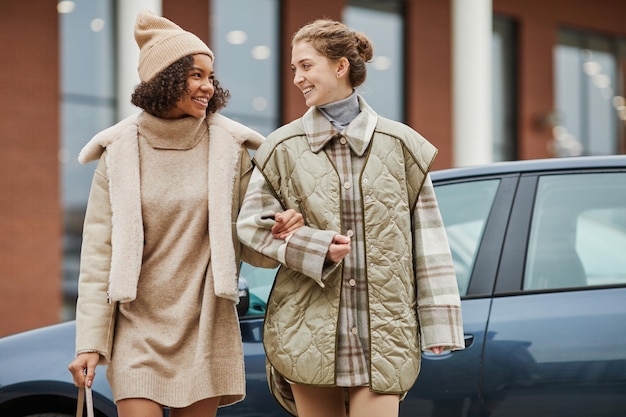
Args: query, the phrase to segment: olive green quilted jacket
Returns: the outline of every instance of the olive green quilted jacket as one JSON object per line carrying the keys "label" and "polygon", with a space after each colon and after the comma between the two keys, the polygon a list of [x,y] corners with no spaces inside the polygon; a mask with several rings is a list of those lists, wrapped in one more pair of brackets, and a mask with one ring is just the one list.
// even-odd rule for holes
{"label": "olive green quilted jacket", "polygon": [[[464,347],[459,295],[445,231],[436,202],[426,218],[416,218],[418,199],[423,184],[431,185],[427,175],[437,150],[419,134],[405,125],[378,116],[371,110],[371,116],[363,123],[372,127],[373,135],[365,156],[367,160],[359,179],[363,204],[369,308],[370,362],[370,387],[374,392],[403,394],[414,384],[420,369],[421,351],[437,345],[456,350]],[[324,266],[325,250],[335,233],[341,233],[341,184],[332,163],[323,150],[310,146],[317,136],[338,132],[326,131],[330,123],[313,107],[304,116],[272,133],[255,154],[256,168],[239,216],[238,229],[240,239],[255,250],[281,261],[284,265],[278,272],[268,303],[264,333],[264,345],[270,366],[268,372],[276,372],[290,381],[321,386],[333,386],[335,381],[336,337],[341,288],[341,266],[330,268]],[[258,217],[272,204],[264,200],[272,199],[284,209],[293,208],[303,214],[307,225],[292,236],[284,249],[284,242],[270,243]],[[272,392],[287,410],[295,414],[293,403],[278,387],[272,386]]]}

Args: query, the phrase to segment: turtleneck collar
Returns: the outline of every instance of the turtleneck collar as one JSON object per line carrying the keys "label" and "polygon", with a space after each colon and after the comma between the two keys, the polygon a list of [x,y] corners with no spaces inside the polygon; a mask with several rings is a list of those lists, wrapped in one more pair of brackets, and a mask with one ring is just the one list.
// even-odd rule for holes
{"label": "turtleneck collar", "polygon": [[176,119],[166,119],[157,117],[144,111],[140,115],[138,119],[138,126],[139,134],[146,138],[149,145],[153,148],[158,149],[181,150],[188,150],[194,148],[208,132],[207,126],[205,122],[205,118],[198,119],[193,117],[187,117]]}
{"label": "turtleneck collar", "polygon": [[362,98],[357,95],[357,103],[361,111],[354,120],[338,135],[336,129],[317,107],[312,107],[303,115],[302,119],[303,127],[310,145],[312,151],[316,153],[321,151],[328,142],[339,137],[345,137],[350,148],[359,156],[362,156],[368,147],[378,121],[378,115]]}
{"label": "turtleneck collar", "polygon": [[360,111],[356,90],[353,90],[353,93],[348,97],[344,99],[318,107],[318,108],[337,130],[341,132],[351,122],[356,118]]}

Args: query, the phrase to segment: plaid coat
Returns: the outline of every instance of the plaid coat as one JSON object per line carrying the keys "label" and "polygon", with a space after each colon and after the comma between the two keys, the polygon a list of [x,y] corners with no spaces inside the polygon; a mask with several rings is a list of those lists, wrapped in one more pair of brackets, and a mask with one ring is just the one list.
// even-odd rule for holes
{"label": "plaid coat", "polygon": [[[238,219],[238,234],[244,244],[282,263],[269,298],[264,333],[264,344],[269,363],[268,370],[273,394],[286,409],[296,414],[288,392],[276,384],[279,375],[290,381],[321,386],[336,386],[338,354],[337,346],[342,287],[345,276],[345,261],[338,265],[329,265],[324,261],[328,246],[336,233],[347,234],[342,214],[342,188],[359,187],[363,236],[353,235],[353,244],[363,248],[362,269],[366,278],[367,308],[369,312],[367,358],[370,387],[374,392],[403,394],[411,388],[419,372],[421,350],[440,345],[452,350],[464,347],[459,295],[445,231],[428,174],[437,150],[416,132],[404,125],[377,116],[361,98],[361,114],[340,134],[316,108],[312,108],[302,117],[271,134],[255,155],[255,169]],[[363,158],[362,170],[351,185],[342,182],[328,150],[329,142],[342,139],[362,144]],[[306,224],[286,242],[272,239],[269,229],[273,212],[294,208],[303,214]]]}

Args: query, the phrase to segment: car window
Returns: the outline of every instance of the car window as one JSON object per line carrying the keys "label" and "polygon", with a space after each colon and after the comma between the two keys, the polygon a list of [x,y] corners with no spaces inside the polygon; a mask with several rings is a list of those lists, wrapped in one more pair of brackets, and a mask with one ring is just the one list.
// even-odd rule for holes
{"label": "car window", "polygon": [[250,266],[251,265],[242,261],[240,268],[240,280],[243,279],[248,286],[249,298],[249,307],[245,316],[255,316],[265,314],[267,300],[273,284],[278,268],[270,269]]}
{"label": "car window", "polygon": [[471,275],[478,250],[500,180],[496,179],[460,183],[435,185],[435,191],[447,234],[456,272],[460,295],[466,295]]}
{"label": "car window", "polygon": [[539,179],[531,226],[524,279],[524,290],[538,290],[607,285],[626,284],[626,258],[624,250],[626,246],[626,173],[590,173],[586,174],[553,175],[543,176]]}

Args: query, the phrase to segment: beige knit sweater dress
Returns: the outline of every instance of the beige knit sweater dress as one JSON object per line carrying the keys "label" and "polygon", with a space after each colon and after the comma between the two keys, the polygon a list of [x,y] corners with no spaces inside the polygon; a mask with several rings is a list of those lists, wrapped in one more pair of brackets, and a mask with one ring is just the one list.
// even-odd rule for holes
{"label": "beige knit sweater dress", "polygon": [[116,401],[125,398],[147,398],[169,407],[184,407],[205,398],[222,396],[221,406],[243,399],[245,382],[242,363],[239,372],[233,372],[233,358],[241,358],[242,351],[237,314],[232,301],[214,296],[211,271],[211,252],[208,231],[208,147],[209,139],[205,122],[191,117],[175,120],[163,120],[144,113],[138,123],[140,166],[141,203],[144,231],[144,246],[143,259],[135,301],[118,305],[111,360],[106,372]]}

